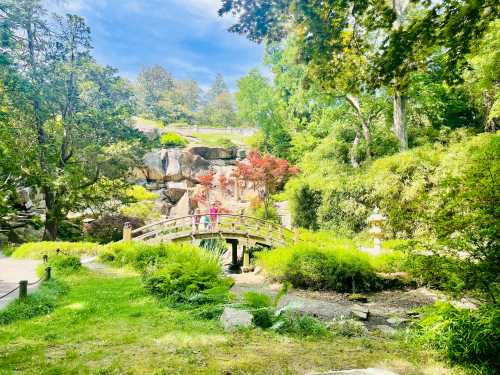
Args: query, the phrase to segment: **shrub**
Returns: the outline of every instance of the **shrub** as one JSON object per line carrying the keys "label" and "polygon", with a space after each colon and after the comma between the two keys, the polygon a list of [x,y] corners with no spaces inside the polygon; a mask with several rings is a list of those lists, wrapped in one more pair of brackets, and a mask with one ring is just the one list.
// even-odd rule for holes
{"label": "shrub", "polygon": [[145,225],[145,223],[142,219],[118,214],[106,215],[94,221],[88,226],[87,231],[88,236],[99,243],[107,243],[121,240],[123,235],[123,227],[126,222],[130,223],[134,229],[138,228]]}
{"label": "shrub", "polygon": [[140,185],[134,185],[129,188],[128,188],[126,192],[128,196],[138,202],[150,200],[154,200],[158,198],[158,194],[151,192],[144,187]]}
{"label": "shrub", "polygon": [[[191,303],[195,301],[199,302],[200,298],[198,295],[202,292],[202,297],[207,296],[203,293],[213,293],[215,290],[228,292],[232,284],[231,280],[223,277],[221,272],[220,265],[216,262],[206,259],[198,258],[200,259],[192,259],[188,262],[179,263],[179,262],[170,263],[160,268],[145,275],[145,288],[152,294],[162,298],[168,298],[169,301],[175,303]],[[197,298],[193,299],[194,295]]]}
{"label": "shrub", "polygon": [[141,202],[132,203],[127,205],[123,207],[121,211],[122,215],[131,219],[137,220],[138,218],[141,222],[158,220],[161,216],[160,211],[156,207],[154,201],[139,201]]}
{"label": "shrub", "polygon": [[274,304],[272,298],[265,294],[250,291],[243,295],[244,301],[244,307],[252,313],[253,317],[253,324],[258,327],[265,328],[263,329],[270,328],[274,323]]}
{"label": "shrub", "polygon": [[160,140],[161,145],[168,147],[182,147],[186,146],[189,142],[183,137],[180,135],[176,133],[170,133],[168,132],[161,135]]}
{"label": "shrub", "polygon": [[0,310],[0,325],[8,324],[18,320],[29,319],[38,316],[45,315],[53,311],[57,304],[57,300],[59,297],[67,292],[67,287],[56,280],[44,281],[36,293],[28,295],[25,301],[16,300],[9,304],[4,310]]}
{"label": "shrub", "polygon": [[27,243],[20,246],[16,249],[12,255],[14,258],[19,258],[42,259],[43,255],[48,255],[50,259],[57,255],[57,248],[66,254],[75,256],[86,255],[96,255],[104,248],[100,245],[95,243],[87,242],[33,242],[31,243]]}
{"label": "shrub", "polygon": [[366,335],[368,331],[365,325],[361,322],[351,319],[334,319],[327,327],[335,334],[347,337],[358,337]]}
{"label": "shrub", "polygon": [[417,339],[421,342],[439,350],[453,363],[479,368],[485,371],[494,371],[500,369],[500,305],[485,305],[477,310],[458,309],[447,303],[439,303],[423,310],[423,316],[414,329]]}
{"label": "shrub", "polygon": [[57,272],[64,273],[71,273],[80,270],[82,266],[79,257],[73,256],[61,255],[49,258],[48,266]]}
{"label": "shrub", "polygon": [[350,292],[374,290],[379,288],[378,279],[372,266],[369,261],[370,257],[353,247],[339,246],[334,243],[326,243],[323,247],[313,243],[300,243],[289,247],[275,250],[261,254],[258,261],[263,267],[267,275],[275,279],[288,281],[295,287],[318,289],[329,289],[344,292]]}
{"label": "shrub", "polygon": [[232,280],[223,276],[218,256],[191,245],[170,243],[160,244],[148,244],[143,242],[135,241],[133,242],[121,242],[108,245],[100,256],[101,261],[118,266],[124,266],[128,265],[142,272],[144,284],[147,291],[156,296],[165,299],[169,304],[182,305],[191,308],[200,307],[194,312],[201,317],[211,318],[221,314],[223,304],[229,300],[229,290],[232,285]]}
{"label": "shrub", "polygon": [[282,313],[271,329],[277,332],[295,335],[301,337],[313,336],[318,337],[325,336],[329,333],[327,327],[319,320],[310,316],[287,311]]}
{"label": "shrub", "polygon": [[123,242],[113,243],[106,246],[100,255],[100,260],[119,267],[130,266],[141,272],[158,268],[168,263],[180,263],[187,262],[191,259],[198,259],[203,256],[208,257],[201,249],[187,244],[176,244],[172,243],[156,244],[151,244],[139,241],[134,241],[130,242]]}
{"label": "shrub", "polygon": [[322,198],[320,191],[311,189],[308,184],[304,184],[297,190],[295,192],[294,198],[292,199],[293,207],[292,205],[294,222],[297,226],[309,229],[316,230],[319,228],[318,221],[318,210],[321,204]]}
{"label": "shrub", "polygon": [[226,148],[233,148],[237,147],[235,143],[230,139],[225,137],[220,137],[215,140],[214,143],[215,144],[221,147]]}

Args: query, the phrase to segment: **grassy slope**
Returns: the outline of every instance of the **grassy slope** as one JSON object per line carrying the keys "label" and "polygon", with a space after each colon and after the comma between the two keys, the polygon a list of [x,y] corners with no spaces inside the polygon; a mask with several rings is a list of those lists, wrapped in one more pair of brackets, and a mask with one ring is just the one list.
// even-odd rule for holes
{"label": "grassy slope", "polygon": [[461,372],[446,370],[434,362],[432,355],[417,351],[403,342],[379,337],[349,338],[299,339],[256,330],[225,333],[215,321],[196,320],[189,313],[163,307],[144,292],[139,277],[128,275],[103,276],[84,271],[67,279],[71,291],[60,300],[59,307],[49,315],[0,327],[0,374],[20,373],[33,374],[69,374],[73,373],[128,374],[291,374],[333,369],[375,366],[385,363],[388,367],[406,374],[458,374]]}

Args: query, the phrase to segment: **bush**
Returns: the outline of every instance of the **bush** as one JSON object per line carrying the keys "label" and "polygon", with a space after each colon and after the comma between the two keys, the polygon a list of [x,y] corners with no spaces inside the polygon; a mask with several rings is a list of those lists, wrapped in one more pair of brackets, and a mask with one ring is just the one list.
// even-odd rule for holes
{"label": "bush", "polygon": [[293,205],[292,208],[293,210],[294,224],[300,227],[308,229],[316,230],[319,228],[318,221],[318,210],[321,205],[322,200],[321,191],[311,189],[309,185],[305,184],[295,191],[294,197],[292,200]]}
{"label": "bush", "polygon": [[152,200],[159,198],[159,195],[155,193],[151,192],[144,187],[140,185],[134,185],[129,188],[128,188],[126,192],[128,196],[137,202]]}
{"label": "bush", "polygon": [[180,135],[176,133],[167,133],[169,132],[162,134],[161,138],[160,136],[160,141],[161,145],[168,147],[183,147],[185,146],[189,143],[185,138]]}
{"label": "bush", "polygon": [[219,147],[228,148],[235,148],[237,147],[235,143],[230,139],[225,137],[219,137],[221,138],[217,138],[214,142],[215,145],[216,143]]}
{"label": "bush", "polygon": [[283,312],[275,323],[271,329],[277,332],[289,334],[304,337],[310,336],[319,337],[326,336],[328,333],[328,329],[322,322],[317,319],[307,315],[301,315],[297,313],[289,312]]}
{"label": "bush", "polygon": [[500,305],[485,305],[477,310],[458,309],[449,304],[439,303],[423,310],[423,316],[416,326],[414,331],[419,341],[439,350],[453,363],[482,369],[484,371],[493,373],[500,368]]}
{"label": "bush", "polygon": [[146,274],[144,279],[145,283],[145,288],[152,294],[162,298],[166,298],[173,303],[199,303],[206,299],[206,293],[211,296],[215,292],[229,292],[233,281],[222,276],[220,265],[216,262],[209,259],[198,258],[200,259],[192,259],[188,262],[178,262],[170,263],[156,270]]}
{"label": "bush", "polygon": [[57,304],[57,300],[59,297],[67,292],[67,287],[56,280],[44,281],[36,293],[28,295],[25,301],[16,300],[8,305],[4,310],[0,310],[0,325],[9,324],[17,320],[30,319],[34,317],[48,314],[53,311]]}
{"label": "bush", "polygon": [[101,253],[99,257],[101,261],[120,267],[126,266],[130,266],[141,272],[145,272],[148,270],[155,269],[169,263],[178,263],[189,262],[190,259],[198,259],[201,257],[209,257],[201,249],[187,244],[176,244],[172,243],[154,244],[138,241],[120,242],[107,245]]}
{"label": "bush", "polygon": [[143,222],[148,221],[152,221],[157,220],[161,218],[161,214],[153,201],[142,201],[138,202],[129,204],[122,208],[121,214],[129,218],[139,219]]}
{"label": "bush", "polygon": [[328,289],[343,292],[350,292],[375,290],[380,287],[375,271],[370,263],[370,257],[353,247],[338,241],[326,242],[323,246],[313,243],[299,243],[295,245],[263,253],[258,258],[258,263],[262,265],[267,275],[274,279],[289,281],[293,286],[298,287],[316,289]]}
{"label": "bush", "polygon": [[123,228],[125,223],[130,223],[134,229],[144,226],[146,224],[142,219],[134,217],[117,214],[113,215],[106,215],[92,222],[87,229],[87,234],[91,239],[104,244],[121,240],[123,235]]}
{"label": "bush", "polygon": [[86,242],[33,242],[31,243],[27,243],[20,246],[16,249],[12,255],[13,257],[18,258],[43,259],[43,255],[48,255],[50,259],[56,256],[58,249],[67,254],[75,256],[86,255],[97,255],[104,247],[96,243]]}
{"label": "bush", "polygon": [[358,337],[366,335],[368,331],[365,325],[361,322],[351,319],[338,319],[331,321],[328,327],[333,333],[346,337]]}
{"label": "bush", "polygon": [[48,266],[57,272],[63,273],[63,274],[75,272],[80,270],[82,266],[79,257],[73,256],[60,255],[53,257],[49,258]]}
{"label": "bush", "polygon": [[195,312],[201,317],[208,318],[214,317],[222,312],[221,306],[229,299],[229,290],[232,285],[232,280],[223,276],[218,256],[194,246],[170,243],[160,244],[148,244],[143,242],[136,241],[132,242],[121,242],[108,245],[99,257],[101,261],[118,266],[131,266],[141,272],[146,290],[155,296],[166,299],[168,303],[177,305],[182,304],[191,308],[199,306],[204,306]]}

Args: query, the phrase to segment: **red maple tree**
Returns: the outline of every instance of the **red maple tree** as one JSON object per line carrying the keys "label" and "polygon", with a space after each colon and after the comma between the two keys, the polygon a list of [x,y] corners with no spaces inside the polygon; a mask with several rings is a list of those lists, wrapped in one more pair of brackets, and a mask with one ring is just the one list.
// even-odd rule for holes
{"label": "red maple tree", "polygon": [[268,154],[262,155],[256,151],[251,151],[245,161],[238,162],[234,173],[235,176],[242,179],[253,182],[255,186],[263,189],[266,196],[275,192],[285,184],[290,177],[299,173],[299,169],[293,166],[291,166],[287,160],[278,158]]}

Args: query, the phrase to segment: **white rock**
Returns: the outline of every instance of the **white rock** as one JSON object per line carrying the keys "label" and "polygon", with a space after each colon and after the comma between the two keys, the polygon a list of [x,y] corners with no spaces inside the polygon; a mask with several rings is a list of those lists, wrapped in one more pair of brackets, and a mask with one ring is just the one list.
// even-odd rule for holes
{"label": "white rock", "polygon": [[229,330],[241,327],[251,327],[252,323],[253,316],[248,312],[244,310],[229,307],[225,307],[223,313],[220,318],[221,325],[227,330]]}

